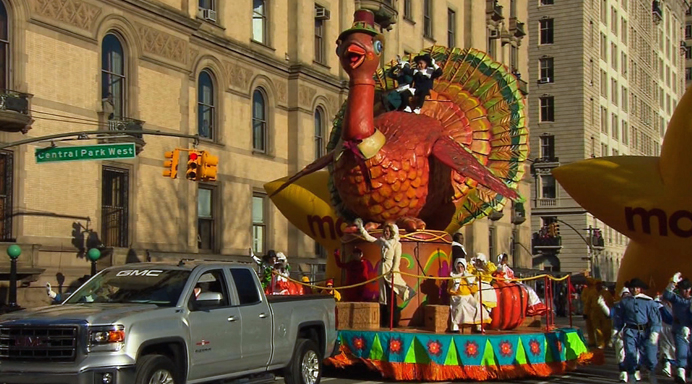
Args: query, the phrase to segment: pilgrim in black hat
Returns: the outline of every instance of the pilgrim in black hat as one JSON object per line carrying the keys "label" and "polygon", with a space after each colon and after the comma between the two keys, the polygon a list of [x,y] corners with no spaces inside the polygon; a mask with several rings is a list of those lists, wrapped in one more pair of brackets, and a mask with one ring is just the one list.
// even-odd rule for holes
{"label": "pilgrim in black hat", "polygon": [[[419,114],[424,104],[426,96],[430,95],[430,91],[433,87],[434,78],[435,79],[443,74],[442,70],[432,57],[426,53],[415,57],[414,60],[416,67],[413,71],[413,87],[415,90],[414,113]],[[410,108],[404,111],[411,112]]]}
{"label": "pilgrim in black hat", "polygon": [[396,110],[411,112],[411,109],[409,105],[409,99],[415,94],[415,90],[412,86],[413,80],[413,71],[408,61],[403,61],[399,55],[397,55],[397,65],[393,66],[388,72],[388,76],[396,80],[397,84],[395,91],[387,94],[388,102],[391,107]]}
{"label": "pilgrim in black hat", "polygon": [[649,288],[647,284],[645,282],[638,278],[634,278],[629,281],[629,285],[628,288],[632,289],[637,288],[644,290],[646,290]]}

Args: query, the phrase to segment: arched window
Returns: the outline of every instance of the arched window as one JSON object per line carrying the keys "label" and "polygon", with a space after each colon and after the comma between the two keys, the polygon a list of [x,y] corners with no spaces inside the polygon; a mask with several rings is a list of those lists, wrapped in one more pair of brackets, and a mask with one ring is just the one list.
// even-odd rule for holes
{"label": "arched window", "polygon": [[315,111],[314,115],[315,143],[315,157],[316,159],[324,156],[326,147],[325,145],[324,118],[325,114],[322,108],[318,107]]}
{"label": "arched window", "polygon": [[10,51],[9,34],[9,22],[6,9],[2,1],[0,1],[0,69],[1,73],[0,78],[0,89],[8,89],[9,86]]}
{"label": "arched window", "polygon": [[126,111],[126,87],[125,62],[123,46],[119,37],[111,32],[104,37],[102,47],[102,97],[105,105],[110,105],[113,111],[107,111],[109,119],[125,117]]}
{"label": "arched window", "polygon": [[262,90],[258,88],[253,93],[253,107],[252,111],[253,115],[253,149],[262,152],[267,152],[267,116],[265,95]]}
{"label": "arched window", "polygon": [[214,134],[214,129],[216,125],[215,110],[214,84],[211,73],[205,69],[200,73],[198,83],[198,134],[202,137],[212,139]]}

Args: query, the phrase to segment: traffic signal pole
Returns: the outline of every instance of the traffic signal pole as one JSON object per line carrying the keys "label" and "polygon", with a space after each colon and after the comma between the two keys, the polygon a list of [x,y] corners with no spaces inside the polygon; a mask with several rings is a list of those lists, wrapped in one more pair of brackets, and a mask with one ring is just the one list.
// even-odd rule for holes
{"label": "traffic signal pole", "polygon": [[128,130],[110,131],[106,130],[73,132],[57,134],[31,138],[5,144],[0,144],[0,150],[4,149],[38,142],[50,141],[75,140],[97,140],[100,138],[112,138],[115,136],[131,137],[134,135],[148,135],[174,137],[193,139],[196,146],[199,142],[199,135],[191,135],[168,132],[164,132],[157,130],[143,130]]}

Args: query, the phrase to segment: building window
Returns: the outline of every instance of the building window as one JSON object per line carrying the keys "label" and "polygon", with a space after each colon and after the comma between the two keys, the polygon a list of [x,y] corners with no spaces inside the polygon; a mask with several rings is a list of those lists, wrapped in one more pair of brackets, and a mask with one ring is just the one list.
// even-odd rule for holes
{"label": "building window", "polygon": [[554,122],[554,96],[544,96],[540,98],[540,107],[541,113],[540,120],[543,122]]}
{"label": "building window", "polygon": [[215,245],[214,240],[215,225],[214,224],[214,189],[202,186],[198,190],[197,232],[198,236],[198,248],[201,250],[213,250]]}
{"label": "building window", "polygon": [[688,40],[692,39],[692,25],[690,24],[686,24],[685,27],[685,39]]}
{"label": "building window", "polygon": [[554,177],[551,175],[541,175],[540,180],[541,178],[541,198],[546,199],[556,199],[556,185]]}
{"label": "building window", "polygon": [[320,158],[325,155],[326,150],[325,139],[324,119],[325,115],[322,108],[318,107],[315,111],[314,115],[315,141],[315,157],[316,159]]}
{"label": "building window", "polygon": [[601,157],[608,156],[608,145],[604,143],[601,143]]}
{"label": "building window", "polygon": [[554,4],[554,0],[540,0],[540,4],[543,5],[552,5]]}
{"label": "building window", "polygon": [[612,114],[611,125],[611,131],[613,139],[618,140],[619,138],[619,120],[617,115],[616,114]]}
{"label": "building window", "polygon": [[264,254],[267,247],[267,209],[266,196],[262,194],[253,194],[252,201],[252,212],[253,230],[252,228],[253,249],[256,254]]}
{"label": "building window", "polygon": [[205,69],[200,73],[198,83],[198,134],[202,137],[212,139],[214,135],[214,128],[216,124],[215,111],[214,82],[210,71]]}
{"label": "building window", "polygon": [[628,26],[627,22],[623,17],[621,20],[621,40],[623,44],[627,45],[627,30]]}
{"label": "building window", "polygon": [[601,129],[602,133],[608,134],[608,113],[606,108],[602,106],[601,109]]}
{"label": "building window", "polygon": [[601,53],[601,59],[606,62],[607,62],[607,38],[605,34],[601,33],[601,45],[600,49]]}
{"label": "building window", "polygon": [[129,247],[129,240],[128,232],[129,227],[129,170],[104,166],[102,170],[102,205],[101,209],[102,237],[102,242],[105,247]]}
{"label": "building window", "polygon": [[555,157],[555,140],[554,135],[545,134],[540,136],[540,140],[541,158],[545,161],[552,161]]}
{"label": "building window", "polygon": [[690,81],[688,80],[692,80],[692,68],[688,67],[686,68],[685,69],[685,80]]}
{"label": "building window", "polygon": [[621,100],[621,107],[624,112],[628,112],[628,94],[627,87],[626,89],[623,85],[621,93],[622,102]]}
{"label": "building window", "polygon": [[252,25],[253,29],[253,40],[267,45],[267,9],[265,0],[253,0],[253,21]]}
{"label": "building window", "polygon": [[404,0],[404,18],[408,20],[413,20],[412,4],[412,0]]}
{"label": "building window", "polygon": [[320,16],[320,13],[323,14],[325,13],[326,9],[320,6],[315,5],[316,14],[315,21],[315,37],[314,41],[315,55],[315,62],[322,64],[326,64],[325,41],[325,26],[327,18],[324,16]]}
{"label": "building window", "polygon": [[423,6],[424,10],[423,16],[424,18],[424,37],[432,39],[433,32],[432,29],[432,0],[424,0]]}
{"label": "building window", "polygon": [[10,47],[9,40],[9,22],[7,12],[5,8],[4,3],[0,0],[0,89],[8,89],[9,87]]}
{"label": "building window", "polygon": [[13,241],[12,232],[13,234],[13,153],[11,152],[2,151],[0,154],[0,241]]}
{"label": "building window", "polygon": [[553,27],[554,19],[543,19],[539,21],[540,33],[540,44],[553,44]]}
{"label": "building window", "polygon": [[611,43],[611,65],[613,69],[617,70],[618,68],[618,52],[617,47],[615,43]]}
{"label": "building window", "polygon": [[611,30],[613,34],[617,36],[618,30],[618,14],[614,7],[611,7]]}
{"label": "building window", "polygon": [[216,1],[214,0],[199,0],[198,3],[198,9],[201,10],[210,10],[215,11],[216,9]]}
{"label": "building window", "polygon": [[619,89],[618,85],[617,80],[613,79],[611,79],[611,95],[612,103],[616,105],[618,104],[618,93]]}
{"label": "building window", "polygon": [[253,93],[253,150],[261,152],[267,152],[267,114],[265,96],[262,90],[256,89]]}
{"label": "building window", "polygon": [[520,77],[520,75],[518,69],[519,64],[518,63],[519,59],[518,58],[519,52],[518,47],[512,44],[510,44],[510,67],[513,73]]}
{"label": "building window", "polygon": [[549,57],[547,58],[542,58],[539,60],[540,68],[540,80],[545,83],[550,83],[554,82],[554,58]]}
{"label": "building window", "polygon": [[619,151],[614,148],[612,150],[612,156],[617,156],[619,155]]}
{"label": "building window", "polygon": [[601,6],[601,21],[606,27],[608,23],[607,20],[607,0],[603,0]]}
{"label": "building window", "polygon": [[104,37],[102,45],[102,97],[105,104],[109,105],[108,119],[121,118],[125,116],[126,92],[125,60],[123,46],[119,37],[111,32]]}
{"label": "building window", "polygon": [[621,140],[623,144],[628,145],[628,124],[626,120],[622,120],[621,125]]}
{"label": "building window", "polygon": [[452,9],[448,9],[447,13],[448,19],[448,47],[452,48],[456,46],[456,13]]}
{"label": "building window", "polygon": [[692,47],[685,47],[685,58],[688,59],[692,59]]}

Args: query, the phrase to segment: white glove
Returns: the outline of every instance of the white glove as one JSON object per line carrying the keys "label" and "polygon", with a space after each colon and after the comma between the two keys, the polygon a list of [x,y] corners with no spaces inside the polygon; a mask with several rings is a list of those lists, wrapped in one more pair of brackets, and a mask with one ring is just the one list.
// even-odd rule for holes
{"label": "white glove", "polygon": [[681,281],[682,281],[682,276],[681,272],[676,272],[671,279],[671,281],[677,284],[678,283]]}
{"label": "white glove", "polygon": [[436,64],[436,60],[434,58],[432,59],[431,60],[432,66],[436,69],[440,68],[438,67],[440,66]]}
{"label": "white glove", "polygon": [[615,328],[612,332],[611,337],[611,339],[617,339],[619,335],[619,331],[616,329]]}
{"label": "white glove", "polygon": [[360,230],[364,229],[363,224],[363,220],[360,218],[356,218],[354,221],[354,225]]}
{"label": "white glove", "polygon": [[51,299],[55,299],[57,297],[57,293],[56,293],[53,291],[50,283],[46,283],[47,294]]}
{"label": "white glove", "polygon": [[604,296],[599,296],[597,302],[599,306],[602,310],[606,316],[610,317],[610,309],[607,305],[603,297]]}
{"label": "white glove", "polygon": [[652,345],[657,345],[659,336],[659,333],[657,332],[651,332],[649,339],[649,340]]}
{"label": "white glove", "polygon": [[683,327],[681,331],[683,337],[685,341],[689,343],[691,332],[689,327]]}

